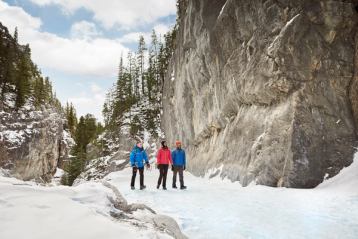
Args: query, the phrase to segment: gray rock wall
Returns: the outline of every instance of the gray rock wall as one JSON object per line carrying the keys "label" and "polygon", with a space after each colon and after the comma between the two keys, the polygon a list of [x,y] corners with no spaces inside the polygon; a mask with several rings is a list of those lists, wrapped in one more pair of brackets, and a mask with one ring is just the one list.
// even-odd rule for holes
{"label": "gray rock wall", "polygon": [[40,111],[22,109],[17,112],[6,113],[5,111],[0,112],[0,151],[5,153],[3,157],[0,157],[0,167],[10,170],[11,174],[16,177],[23,180],[39,179],[46,182],[50,181],[59,163],[68,158],[71,143],[72,139],[65,137],[63,126],[65,122],[63,116],[59,113],[52,109],[46,109],[44,108]]}
{"label": "gray rock wall", "polygon": [[274,186],[301,187],[309,188],[318,185],[324,178],[336,175],[342,167],[349,165],[352,161],[357,138],[356,131],[358,111],[358,95],[357,38],[358,14],[356,9],[357,1],[334,1],[302,0],[289,1],[271,0],[221,0],[217,1],[201,0],[182,1],[182,6],[187,5],[180,17],[177,45],[164,87],[162,127],[169,141],[173,143],[177,139],[182,140],[187,149],[188,157],[188,169],[196,175],[205,175],[209,169],[223,167],[218,175],[246,185],[253,181],[259,184]]}

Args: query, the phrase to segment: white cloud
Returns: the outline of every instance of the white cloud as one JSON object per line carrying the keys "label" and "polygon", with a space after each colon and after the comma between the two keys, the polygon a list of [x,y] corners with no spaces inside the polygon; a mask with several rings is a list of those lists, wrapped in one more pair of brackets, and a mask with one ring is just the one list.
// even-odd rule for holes
{"label": "white cloud", "polygon": [[59,5],[66,13],[71,14],[75,13],[77,9],[83,8],[93,13],[94,15],[94,19],[100,22],[107,29],[117,26],[123,29],[130,29],[136,26],[155,22],[162,17],[164,17],[176,13],[175,0],[134,0],[130,1],[126,0],[75,0],[77,1],[69,0],[31,0],[32,2],[41,6],[44,6],[52,4]]}
{"label": "white cloud", "polygon": [[157,35],[162,37],[170,30],[170,26],[162,24],[157,24],[159,25],[154,26],[154,29]]}
{"label": "white cloud", "polygon": [[150,33],[140,32],[132,32],[127,34],[126,34],[119,39],[120,42],[123,43],[137,43],[139,41],[139,37],[142,36],[143,36],[146,42],[148,42],[150,38]]}
{"label": "white cloud", "polygon": [[[16,26],[19,28],[23,29],[27,28],[34,29],[39,29],[42,24],[41,20],[39,18],[35,18],[26,13],[22,8],[18,7],[10,7],[7,3],[0,1],[0,20],[9,28],[13,30]],[[2,21],[5,19],[7,21]]]}
{"label": "white cloud", "polygon": [[[141,36],[143,36],[145,40],[145,41],[148,45],[151,41],[151,38],[152,32],[132,32],[127,34],[126,34],[119,39],[120,42],[123,43],[138,43],[140,35]],[[157,24],[159,25],[154,26],[153,30],[154,29],[158,37],[162,37],[170,30],[170,26],[162,24]]]}
{"label": "white cloud", "polygon": [[[97,31],[91,23],[85,22],[76,23],[73,28],[73,34],[77,29],[78,38],[71,39],[60,37],[54,34],[40,31],[41,20],[30,15],[20,8],[11,6],[4,2],[0,1],[0,21],[9,28],[10,32],[14,31],[15,26],[18,26],[19,32],[19,41],[23,44],[29,43],[31,47],[33,60],[42,68],[47,68],[51,70],[82,76],[90,76],[111,77],[115,75],[120,55],[128,52],[127,48],[123,46],[119,40],[115,40],[98,37],[96,38],[90,38]],[[79,26],[87,26],[81,33]]]}
{"label": "white cloud", "polygon": [[92,39],[92,38],[100,36],[101,34],[97,29],[96,25],[94,23],[86,21],[81,21],[73,24],[71,28],[71,36],[72,38],[81,39]]}
{"label": "white cloud", "polygon": [[86,92],[84,91],[80,93],[78,97],[73,97],[68,99],[68,101],[73,103],[73,104],[77,110],[77,117],[82,116],[90,112],[100,121],[102,121],[103,120],[102,115],[102,109],[105,99],[105,94],[106,94],[105,90],[101,88],[101,87],[94,83],[91,83],[90,88],[90,92]]}

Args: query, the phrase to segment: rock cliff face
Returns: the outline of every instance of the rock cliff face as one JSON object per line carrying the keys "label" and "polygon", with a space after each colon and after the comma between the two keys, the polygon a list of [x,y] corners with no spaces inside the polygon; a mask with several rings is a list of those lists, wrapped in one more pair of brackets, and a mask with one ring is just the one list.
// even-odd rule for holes
{"label": "rock cliff face", "polygon": [[23,180],[40,179],[46,182],[50,180],[55,172],[59,163],[68,158],[70,147],[72,140],[63,128],[64,123],[63,115],[52,109],[48,109],[44,108],[38,111],[31,109],[26,110],[25,108],[17,112],[8,113],[4,111],[0,112],[0,149],[3,153],[0,157],[0,167],[10,170],[11,174],[16,177]]}
{"label": "rock cliff face", "polygon": [[173,55],[171,67],[164,85],[162,126],[169,141],[181,139],[186,147],[188,155],[188,169],[196,175],[204,175],[211,169],[219,169],[213,173],[247,185],[251,182],[273,186],[300,187],[308,188],[317,186],[325,177],[333,177],[345,166],[351,164],[357,140],[356,127],[358,123],[358,24],[358,1],[334,1],[302,0],[289,1],[277,0],[220,0],[214,1],[204,0],[180,1],[179,26],[176,49]]}
{"label": "rock cliff face", "polygon": [[[60,106],[56,105],[57,99],[53,96],[51,102],[42,99],[39,104],[35,102],[40,92],[30,88],[35,85],[34,81],[38,79],[40,72],[32,70],[36,67],[31,60],[24,57],[24,52],[27,47],[20,45],[14,37],[9,32],[7,28],[0,23],[0,114],[0,168],[7,169],[9,173],[18,178],[24,180],[39,179],[42,181],[49,181],[56,170],[56,167],[61,165],[62,161],[68,158],[70,147],[73,141],[69,135],[64,131],[65,117],[63,113],[59,110]],[[28,85],[29,91],[21,107],[16,107],[16,102],[19,90],[15,84],[23,83],[23,89]],[[23,59],[22,69],[19,63],[19,59]],[[45,90],[41,89],[41,94],[46,95]],[[26,84],[24,79],[28,77]],[[52,88],[47,90],[52,92]],[[23,94],[27,91],[22,90]]]}

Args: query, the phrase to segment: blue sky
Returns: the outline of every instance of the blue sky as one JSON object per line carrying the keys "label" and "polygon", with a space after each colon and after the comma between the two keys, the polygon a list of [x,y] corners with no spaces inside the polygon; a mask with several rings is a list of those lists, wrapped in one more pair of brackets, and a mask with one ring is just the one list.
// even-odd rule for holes
{"label": "blue sky", "polygon": [[143,34],[148,41],[153,28],[161,35],[168,31],[175,23],[175,0],[43,0],[0,0],[0,20],[12,33],[17,25],[19,32],[19,40],[21,44],[29,43],[32,50],[32,59],[40,68],[45,76],[49,76],[53,82],[56,93],[62,103],[69,101],[73,102],[77,110],[78,116],[87,113],[92,113],[100,120],[102,120],[101,112],[106,92],[116,80],[116,73],[120,55],[135,50],[138,37]]}

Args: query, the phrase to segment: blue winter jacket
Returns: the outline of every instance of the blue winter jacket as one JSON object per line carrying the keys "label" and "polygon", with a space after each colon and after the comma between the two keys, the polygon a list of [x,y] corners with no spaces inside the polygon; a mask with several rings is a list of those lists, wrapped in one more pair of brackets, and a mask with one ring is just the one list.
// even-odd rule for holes
{"label": "blue winter jacket", "polygon": [[144,160],[146,164],[147,162],[148,164],[148,158],[146,153],[144,149],[139,147],[135,146],[131,152],[130,155],[130,159],[131,167],[133,167],[135,166],[139,168],[143,168],[144,166]]}
{"label": "blue winter jacket", "polygon": [[185,151],[182,149],[177,149],[173,151],[172,154],[173,165],[178,166],[186,166],[186,158]]}

